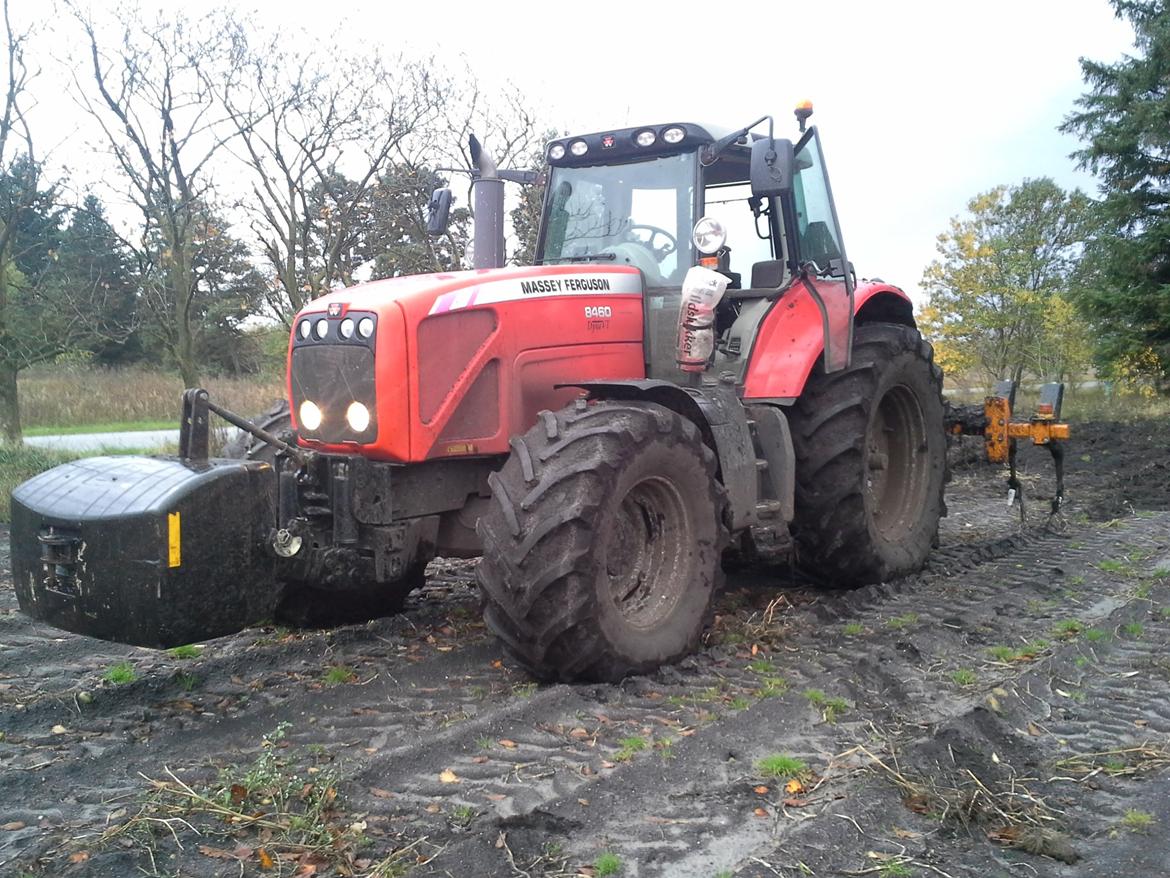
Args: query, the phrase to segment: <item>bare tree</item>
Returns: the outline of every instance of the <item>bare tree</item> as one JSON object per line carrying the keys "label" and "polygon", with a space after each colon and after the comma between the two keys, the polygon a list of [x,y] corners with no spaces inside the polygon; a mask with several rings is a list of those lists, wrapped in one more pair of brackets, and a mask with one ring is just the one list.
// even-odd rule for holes
{"label": "bare tree", "polygon": [[[238,151],[253,175],[252,229],[279,286],[274,286],[269,306],[286,319],[306,302],[325,293],[335,282],[352,283],[364,226],[376,190],[405,138],[436,114],[440,98],[427,64],[410,63],[401,57],[386,58],[375,52],[337,65],[337,52],[322,46],[296,53],[287,33],[264,38],[238,28],[234,45],[248,76],[222,83],[221,96],[237,135]],[[279,42],[284,52],[273,51]]]}
{"label": "bare tree", "polygon": [[146,314],[189,387],[197,383],[200,371],[196,355],[200,330],[196,265],[200,239],[196,231],[207,218],[213,199],[211,166],[232,133],[216,100],[213,84],[232,80],[240,73],[230,44],[236,25],[222,9],[194,20],[177,11],[172,18],[148,17],[134,6],[120,6],[111,17],[122,30],[116,45],[108,50],[98,36],[111,31],[109,24],[72,5],[73,12],[87,38],[93,78],[87,83],[74,76],[78,99],[99,124],[113,156],[130,187],[131,196],[143,220],[135,247],[143,264],[150,269],[143,281],[142,300]]}

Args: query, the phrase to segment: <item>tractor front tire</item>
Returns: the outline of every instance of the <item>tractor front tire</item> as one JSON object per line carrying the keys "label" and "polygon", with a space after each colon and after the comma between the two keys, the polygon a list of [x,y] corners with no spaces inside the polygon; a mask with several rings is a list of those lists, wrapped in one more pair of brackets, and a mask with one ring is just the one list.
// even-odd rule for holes
{"label": "tractor front tire", "polygon": [[493,500],[477,526],[485,551],[477,572],[487,625],[526,668],[539,679],[610,681],[675,661],[697,648],[721,573],[720,556],[726,542],[724,522],[725,492],[715,477],[715,459],[693,423],[672,411],[652,403],[605,401],[541,413],[534,428],[512,440],[513,451],[502,469],[489,478]]}
{"label": "tractor front tire", "polygon": [[818,364],[790,415],[796,463],[796,484],[794,532],[799,564],[829,587],[849,587],[888,580],[920,570],[936,541],[940,517],[945,513],[946,449],[941,392],[942,372],[933,362],[933,350],[913,327],[876,323],[856,326],[850,367],[827,375]]}

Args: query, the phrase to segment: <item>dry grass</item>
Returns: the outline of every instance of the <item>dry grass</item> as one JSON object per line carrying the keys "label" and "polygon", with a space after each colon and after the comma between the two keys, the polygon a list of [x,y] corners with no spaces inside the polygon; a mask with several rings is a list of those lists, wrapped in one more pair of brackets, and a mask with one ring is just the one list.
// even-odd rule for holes
{"label": "dry grass", "polygon": [[[134,367],[115,369],[58,366],[51,368],[32,370],[22,374],[20,381],[22,420],[25,427],[67,427],[77,425],[166,421],[178,424],[183,383],[178,375]],[[284,379],[268,376],[244,379],[207,377],[202,385],[210,391],[213,400],[246,416],[251,416],[268,408],[272,402],[285,396]]]}

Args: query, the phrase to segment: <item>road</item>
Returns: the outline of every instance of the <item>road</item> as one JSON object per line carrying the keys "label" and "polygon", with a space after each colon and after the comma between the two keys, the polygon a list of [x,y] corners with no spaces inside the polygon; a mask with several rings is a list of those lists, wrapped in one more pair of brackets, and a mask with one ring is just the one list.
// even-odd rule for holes
{"label": "road", "polygon": [[82,452],[109,449],[152,449],[179,442],[179,429],[126,432],[111,432],[80,434],[69,434],[25,437],[25,445],[56,450]]}

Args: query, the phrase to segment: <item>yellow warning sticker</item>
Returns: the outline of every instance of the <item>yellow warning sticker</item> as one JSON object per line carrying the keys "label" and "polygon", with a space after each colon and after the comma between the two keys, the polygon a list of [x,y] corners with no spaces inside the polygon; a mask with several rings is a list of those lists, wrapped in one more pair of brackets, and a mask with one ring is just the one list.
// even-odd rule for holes
{"label": "yellow warning sticker", "polygon": [[180,513],[176,511],[168,514],[168,567],[177,569],[181,564],[181,526]]}

